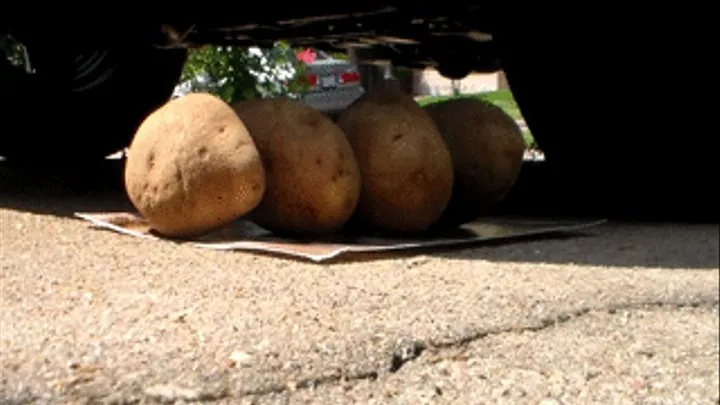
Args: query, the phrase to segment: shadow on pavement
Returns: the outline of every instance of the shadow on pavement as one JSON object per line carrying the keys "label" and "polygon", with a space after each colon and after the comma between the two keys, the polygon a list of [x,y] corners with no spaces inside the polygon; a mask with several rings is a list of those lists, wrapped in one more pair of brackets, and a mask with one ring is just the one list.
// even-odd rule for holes
{"label": "shadow on pavement", "polygon": [[18,166],[5,162],[0,162],[0,208],[52,216],[72,217],[75,212],[101,212],[133,209],[124,191],[123,174],[123,162],[119,160],[107,160],[82,164],[66,162],[29,166]]}
{"label": "shadow on pavement", "polygon": [[[512,261],[537,263],[580,264],[603,266],[714,269],[719,267],[718,224],[654,224],[612,222],[607,224],[570,234],[547,237],[531,237],[466,246],[417,251],[396,255],[360,255],[340,260],[366,261],[423,254],[439,257],[474,259],[503,262]],[[76,212],[134,211],[126,195],[123,184],[123,162],[119,160],[106,160],[91,165],[66,163],[31,167],[19,167],[0,161],[0,209],[4,209],[63,217],[73,217]],[[533,195],[539,184],[530,186],[521,184],[519,188],[499,210],[504,215],[537,217],[540,211]]]}
{"label": "shadow on pavement", "polygon": [[581,235],[562,238],[550,238],[519,241],[493,246],[484,246],[469,250],[454,252],[437,252],[440,257],[473,259],[502,262],[511,262],[588,265],[595,266],[676,269],[700,269],[717,271],[720,256],[718,225],[698,224],[665,224],[609,222],[596,228],[589,229]]}

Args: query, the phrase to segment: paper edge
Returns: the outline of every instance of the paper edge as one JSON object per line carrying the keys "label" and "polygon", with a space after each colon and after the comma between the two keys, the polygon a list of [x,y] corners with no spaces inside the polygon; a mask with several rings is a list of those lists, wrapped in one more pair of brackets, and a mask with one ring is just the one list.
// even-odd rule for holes
{"label": "paper edge", "polygon": [[110,229],[115,231],[119,233],[151,240],[163,240],[163,239],[153,235],[146,233],[134,231],[128,229],[108,222],[99,220],[93,217],[94,214],[77,213],[77,212],[73,215],[90,222],[97,227],[102,228]]}
{"label": "paper edge", "polygon": [[[300,254],[273,247],[266,247],[265,242],[259,241],[246,241],[211,243],[189,242],[194,245],[202,248],[221,251],[244,250],[249,250],[263,252],[270,252],[290,257],[311,259],[316,262],[323,262],[337,257],[347,253],[368,253],[410,250],[422,248],[429,248],[447,246],[458,246],[492,240],[506,240],[521,237],[543,235],[585,229],[601,225],[608,222],[607,218],[589,222],[563,225],[510,235],[494,237],[477,237],[466,239],[446,239],[433,242],[414,242],[390,245],[343,246],[327,254]],[[260,247],[255,245],[264,245]]]}
{"label": "paper edge", "polygon": [[[270,242],[253,240],[214,243],[186,241],[188,244],[204,249],[220,251],[249,251],[274,254],[287,257],[307,259],[319,263],[333,259],[348,253],[368,253],[398,251],[405,251],[422,248],[430,248],[446,246],[459,246],[491,240],[506,240],[521,237],[542,235],[586,229],[607,223],[609,219],[600,219],[587,222],[565,224],[512,235],[493,237],[477,237],[466,239],[447,239],[431,242],[412,242],[389,245],[343,246],[326,254],[302,254],[266,245]],[[75,212],[74,216],[87,221],[99,228],[109,229],[122,234],[150,240],[161,241],[165,239],[149,234],[132,230],[104,221],[95,218],[98,214]]]}
{"label": "paper edge", "polygon": [[204,243],[190,242],[190,244],[200,248],[219,251],[249,251],[265,253],[272,253],[287,257],[309,259],[314,262],[318,263],[326,261],[337,257],[348,252],[348,247],[343,247],[326,254],[316,254],[310,253],[306,254],[294,253],[291,251],[264,245],[269,242],[253,241],[244,241],[240,242],[229,242],[213,244],[214,243]]}

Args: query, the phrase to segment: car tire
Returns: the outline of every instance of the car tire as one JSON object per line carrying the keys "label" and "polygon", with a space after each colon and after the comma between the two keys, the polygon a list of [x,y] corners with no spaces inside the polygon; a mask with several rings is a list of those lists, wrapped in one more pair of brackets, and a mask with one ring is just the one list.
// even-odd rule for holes
{"label": "car tire", "polygon": [[[61,160],[70,162],[103,158],[126,147],[140,124],[148,114],[168,100],[180,77],[187,55],[186,50],[162,50],[149,45],[114,45],[99,49],[82,49],[66,60],[75,62],[53,65],[54,53],[48,49],[29,48],[30,60],[41,60],[40,68],[33,75],[4,62],[0,69],[0,100],[4,110],[0,112],[0,155],[11,161]],[[65,57],[73,50],[64,49]]]}

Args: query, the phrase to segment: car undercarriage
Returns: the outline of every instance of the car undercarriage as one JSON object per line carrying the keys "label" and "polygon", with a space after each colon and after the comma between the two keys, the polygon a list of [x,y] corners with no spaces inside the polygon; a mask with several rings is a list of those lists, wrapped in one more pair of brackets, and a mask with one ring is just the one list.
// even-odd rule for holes
{"label": "car undercarriage", "polygon": [[405,15],[392,7],[364,13],[336,14],[310,18],[291,18],[270,24],[256,24],[225,26],[196,25],[176,27],[165,25],[165,46],[189,46],[209,43],[247,46],[260,45],[269,45],[278,40],[289,40],[297,46],[310,46],[327,51],[352,51],[361,62],[385,64],[416,69],[435,68],[449,78],[461,79],[471,72],[492,72],[500,69],[498,54],[495,50],[491,31],[484,24],[466,25],[451,17],[439,17],[432,12]]}
{"label": "car undercarriage", "polygon": [[[662,21],[645,19],[643,30],[636,29],[634,14],[584,13],[582,18],[566,18],[550,11],[542,18],[509,18],[513,11],[507,6],[501,10],[482,4],[445,4],[430,2],[408,5],[364,1],[361,5],[285,7],[239,13],[232,23],[198,24],[135,23],[98,21],[80,24],[58,22],[0,26],[0,35],[8,34],[26,46],[34,73],[30,75],[0,64],[0,95],[5,109],[0,137],[0,155],[12,160],[60,159],[77,161],[104,156],[127,145],[141,119],[169,98],[181,72],[188,48],[206,45],[268,46],[279,40],[329,51],[350,52],[358,63],[387,64],[415,69],[434,68],[447,78],[460,79],[472,72],[503,71],[529,127],[548,160],[539,169],[527,168],[521,182],[556,192],[542,194],[535,205],[541,213],[572,212],[610,216],[699,218],[717,220],[717,198],[708,185],[714,165],[697,146],[697,134],[704,130],[693,121],[693,112],[675,104],[670,115],[667,100],[681,91],[658,86],[676,65],[667,64],[666,42],[656,40]],[[632,90],[633,97],[617,100],[612,94]],[[49,99],[56,108],[41,108]],[[41,109],[45,119],[33,118]],[[524,198],[531,194],[515,193]]]}

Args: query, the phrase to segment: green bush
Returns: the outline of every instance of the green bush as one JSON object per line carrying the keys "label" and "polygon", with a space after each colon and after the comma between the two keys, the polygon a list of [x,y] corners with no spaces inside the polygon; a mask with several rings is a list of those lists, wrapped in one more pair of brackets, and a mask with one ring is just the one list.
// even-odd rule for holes
{"label": "green bush", "polygon": [[295,51],[285,43],[280,42],[267,49],[226,46],[208,46],[191,50],[180,81],[190,83],[191,91],[207,91],[215,94],[229,103],[239,100],[261,98],[283,95],[296,98],[302,96],[307,88],[304,72],[304,66],[296,57]]}

